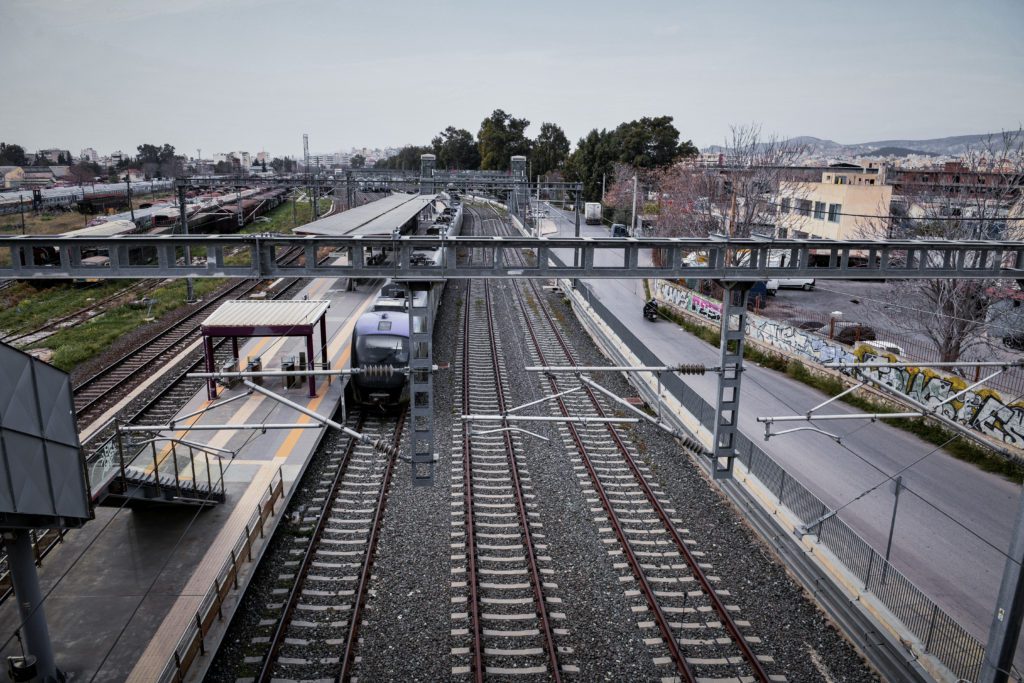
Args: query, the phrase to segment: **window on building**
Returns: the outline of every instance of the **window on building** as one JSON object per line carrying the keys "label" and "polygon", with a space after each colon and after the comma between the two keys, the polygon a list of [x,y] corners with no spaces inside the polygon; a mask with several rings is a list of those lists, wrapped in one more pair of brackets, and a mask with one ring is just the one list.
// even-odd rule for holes
{"label": "window on building", "polygon": [[848,184],[848,180],[847,176],[843,175],[837,175],[835,178],[835,184],[843,185]]}
{"label": "window on building", "polygon": [[[780,239],[786,239],[788,235],[788,229],[784,227],[778,227],[777,230],[777,237]],[[1020,302],[1015,302],[1016,304]]]}
{"label": "window on building", "polygon": [[797,206],[797,213],[802,216],[810,216],[812,208],[812,202],[809,200],[799,200]]}
{"label": "window on building", "polygon": [[829,208],[828,217],[828,221],[836,223],[840,222],[840,217],[842,209],[841,204],[831,204]]}
{"label": "window on building", "polygon": [[817,220],[824,220],[826,208],[826,203],[816,201],[814,207],[814,218]]}
{"label": "window on building", "polygon": [[790,211],[790,198],[782,198],[780,208],[780,212],[787,215]]}

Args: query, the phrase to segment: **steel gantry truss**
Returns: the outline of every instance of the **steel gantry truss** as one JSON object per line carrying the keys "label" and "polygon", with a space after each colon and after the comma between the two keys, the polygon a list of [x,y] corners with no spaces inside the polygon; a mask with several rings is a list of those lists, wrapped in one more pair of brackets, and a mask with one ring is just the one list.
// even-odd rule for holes
{"label": "steel gantry truss", "polygon": [[[0,279],[135,278],[202,277],[274,278],[285,276],[425,279],[512,278],[691,278],[746,282],[777,278],[813,277],[823,279],[988,279],[993,278],[1024,279],[1024,243],[1012,241],[880,240],[766,240],[754,238],[687,238],[399,237],[300,237],[265,234],[241,235],[190,235],[90,237],[49,237],[28,235],[0,237]],[[442,250],[445,256],[440,265],[417,263],[412,252],[425,249]],[[488,256],[484,265],[459,261],[458,253],[478,248]],[[275,257],[293,248],[303,249],[307,258],[283,265]],[[100,252],[109,256],[109,263],[93,265],[82,258]],[[531,265],[524,266],[512,252],[532,251]],[[370,260],[365,256],[383,250],[392,253],[387,261]],[[336,257],[322,264],[315,256],[326,251]],[[183,259],[187,248],[193,253],[190,261]]]}

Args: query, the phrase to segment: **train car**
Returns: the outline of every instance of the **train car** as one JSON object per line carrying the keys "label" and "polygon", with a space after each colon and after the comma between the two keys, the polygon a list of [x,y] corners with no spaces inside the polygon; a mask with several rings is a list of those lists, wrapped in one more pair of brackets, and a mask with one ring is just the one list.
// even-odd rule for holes
{"label": "train car", "polygon": [[[404,368],[408,366],[410,349],[409,330],[409,316],[407,312],[380,310],[374,310],[359,317],[353,335],[351,362],[353,367],[368,368],[375,366],[391,366],[395,368]],[[352,397],[357,404],[376,407],[385,410],[396,407],[408,402],[408,388],[405,374],[401,372],[382,373],[366,372],[354,376],[350,384]]]}
{"label": "train car", "polygon": [[[392,365],[398,372],[371,372],[354,375],[349,385],[354,403],[384,410],[396,408],[408,402],[408,390],[405,371],[409,361],[409,304],[404,286],[389,282],[381,290],[370,311],[360,316],[353,333],[351,367]],[[461,204],[446,197],[439,201],[437,213],[433,219],[421,223],[417,230],[418,235],[455,237],[461,233],[463,210]],[[413,249],[411,258],[414,265],[440,265],[444,256],[444,250],[437,248]],[[416,300],[417,307],[424,304],[430,307],[435,316],[444,290],[444,282],[433,285],[429,292],[417,292],[416,297],[429,297],[430,301]]]}

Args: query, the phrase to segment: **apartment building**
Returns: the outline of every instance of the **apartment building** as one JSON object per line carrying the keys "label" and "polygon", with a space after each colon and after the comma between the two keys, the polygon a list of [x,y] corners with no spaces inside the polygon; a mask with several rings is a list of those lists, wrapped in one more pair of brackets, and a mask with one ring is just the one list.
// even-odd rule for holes
{"label": "apartment building", "polygon": [[893,186],[885,184],[884,170],[876,166],[865,167],[852,164],[837,164],[822,170],[820,182],[806,182],[782,181],[780,186],[776,226],[779,237],[842,239],[883,236],[887,234]]}

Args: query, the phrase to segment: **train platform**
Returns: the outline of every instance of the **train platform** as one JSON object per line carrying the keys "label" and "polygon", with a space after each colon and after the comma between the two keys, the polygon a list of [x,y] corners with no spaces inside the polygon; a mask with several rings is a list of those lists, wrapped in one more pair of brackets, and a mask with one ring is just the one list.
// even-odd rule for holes
{"label": "train platform", "polygon": [[[255,512],[279,483],[286,498],[320,441],[324,428],[250,429],[182,430],[182,426],[225,425],[262,423],[309,425],[314,420],[267,396],[250,392],[240,384],[222,390],[214,402],[203,389],[177,414],[176,435],[215,451],[231,451],[209,467],[211,479],[222,470],[226,502],[205,509],[183,506],[148,509],[96,508],[96,519],[68,535],[64,543],[49,554],[39,572],[57,665],[76,680],[107,681],[157,681],[190,626],[194,631],[198,613],[208,607],[210,592],[235,554],[241,538],[257,538],[256,543],[243,545],[255,560],[262,549],[252,526]],[[298,297],[331,302],[326,312],[327,354],[332,368],[348,365],[352,326],[372,303],[376,288],[347,291],[345,280],[316,279]],[[264,387],[322,415],[332,415],[342,401],[342,380],[318,381],[316,396],[310,398],[305,380],[285,389],[283,378],[265,378]],[[259,356],[264,369],[281,368],[281,363],[305,350],[304,339],[291,337],[253,338],[240,347],[240,362]],[[0,605],[0,633],[6,638],[0,650],[3,657],[22,653],[17,639],[18,615],[13,599]],[[166,471],[176,461],[165,444],[158,449],[155,465],[141,462],[136,466]],[[203,468],[179,473],[184,477],[206,478]],[[277,501],[275,522],[285,507]],[[265,538],[269,541],[271,523],[268,519]],[[251,572],[255,561],[244,568]]]}

